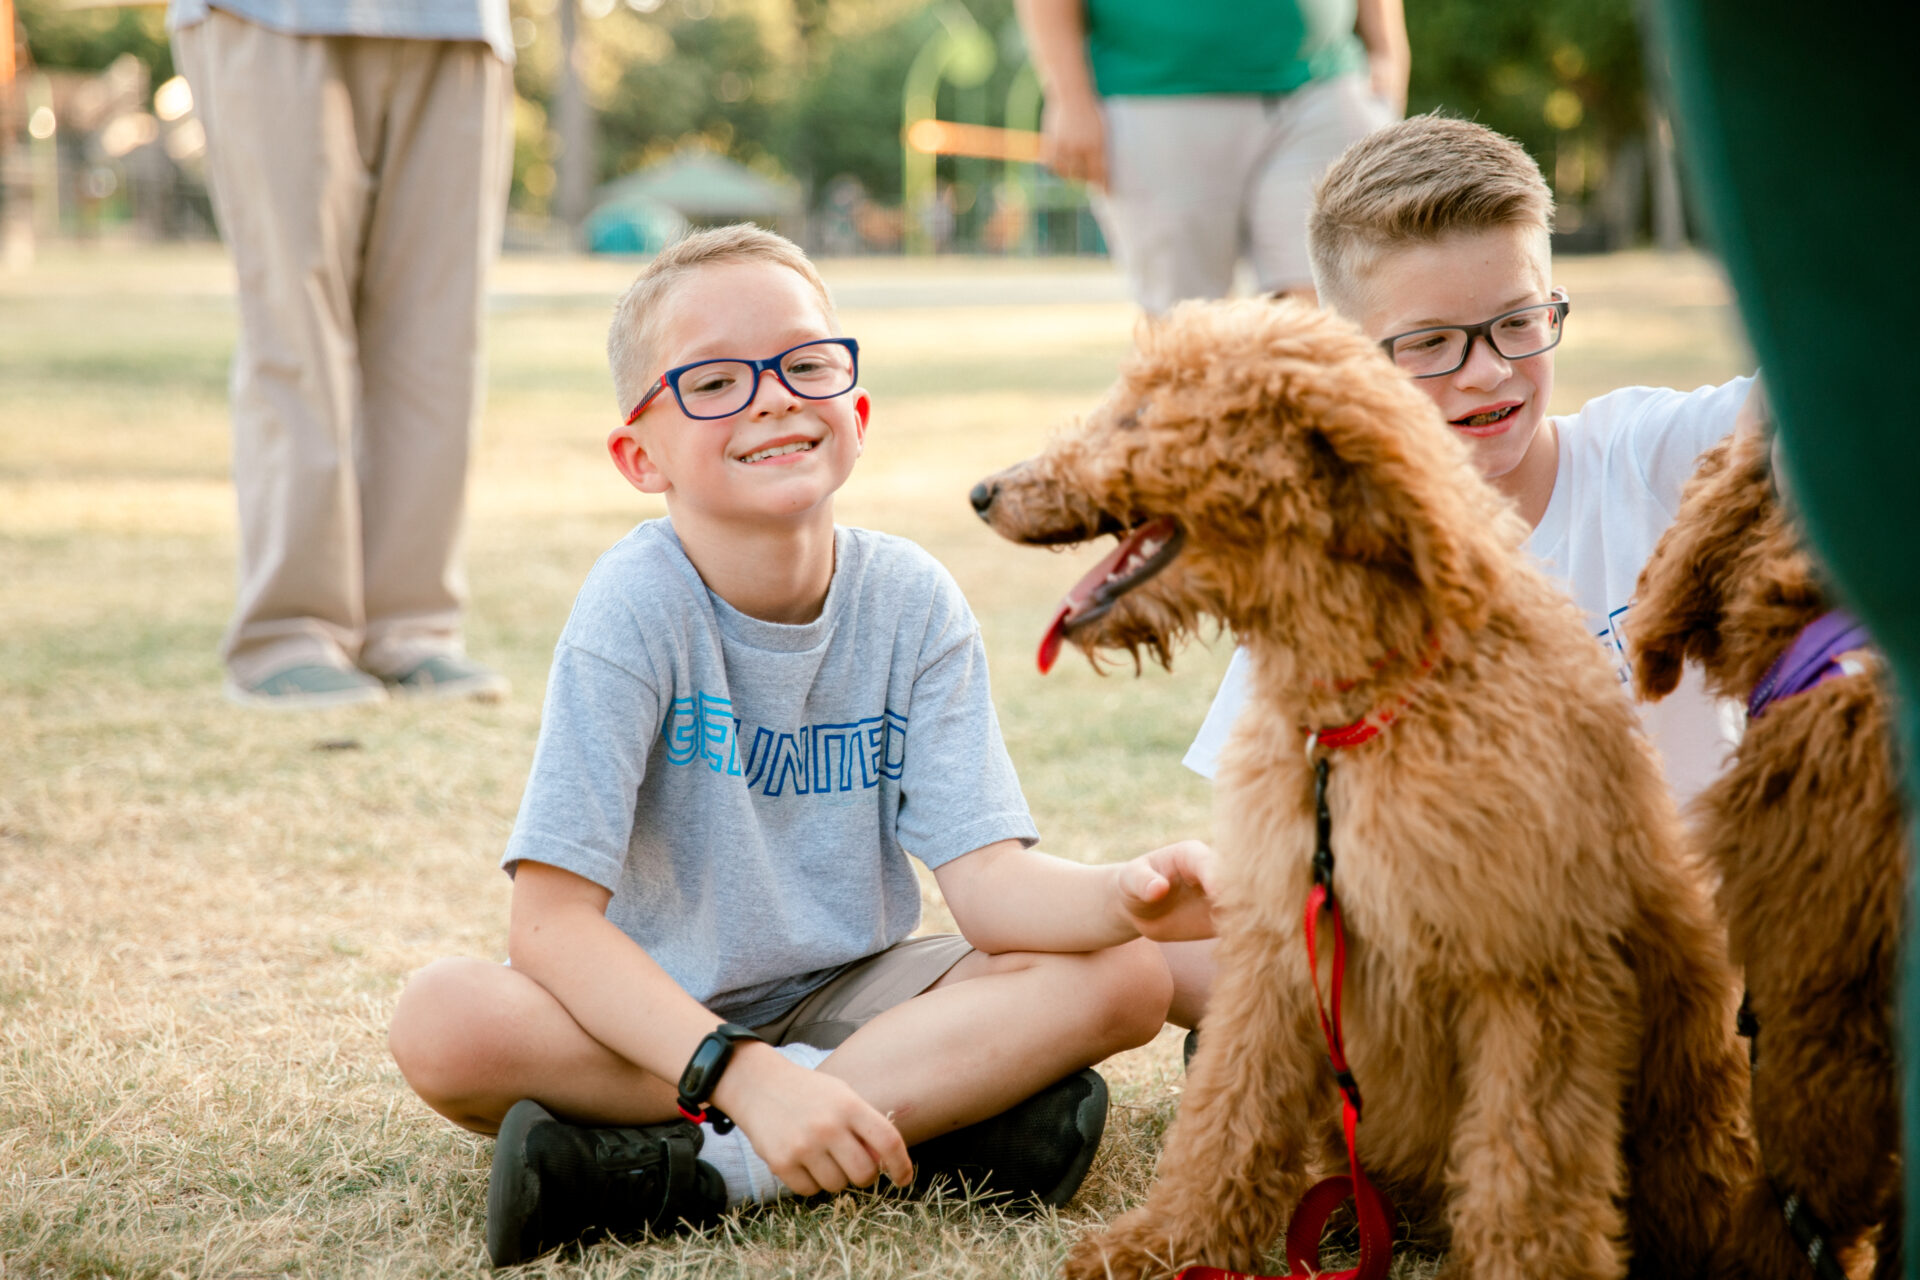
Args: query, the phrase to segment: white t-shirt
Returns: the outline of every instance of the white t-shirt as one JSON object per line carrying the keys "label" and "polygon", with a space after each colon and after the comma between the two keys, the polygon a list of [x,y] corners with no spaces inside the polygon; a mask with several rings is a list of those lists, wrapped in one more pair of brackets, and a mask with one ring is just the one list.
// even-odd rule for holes
{"label": "white t-shirt", "polygon": [[[1687,393],[1663,388],[1631,387],[1594,399],[1573,415],[1556,418],[1559,456],[1554,488],[1541,521],[1524,546],[1551,576],[1565,582],[1599,641],[1616,659],[1623,689],[1631,696],[1625,641],[1636,578],[1678,510],[1681,492],[1701,453],[1730,431],[1753,379],[1740,379]],[[1739,708],[1708,697],[1697,669],[1689,667],[1679,688],[1660,702],[1639,707],[1642,722],[1660,753],[1676,799],[1684,804],[1713,780],[1739,731]],[[1183,763],[1212,779],[1222,747],[1247,697],[1249,670],[1244,649],[1235,651],[1221,686]]]}

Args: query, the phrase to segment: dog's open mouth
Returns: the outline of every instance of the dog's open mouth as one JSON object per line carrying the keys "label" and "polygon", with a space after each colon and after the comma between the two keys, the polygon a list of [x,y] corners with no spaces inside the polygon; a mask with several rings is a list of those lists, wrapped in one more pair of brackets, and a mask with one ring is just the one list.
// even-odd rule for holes
{"label": "dog's open mouth", "polygon": [[1038,668],[1044,675],[1053,665],[1064,642],[1073,631],[1106,615],[1120,597],[1164,569],[1177,556],[1185,537],[1183,527],[1171,517],[1157,517],[1135,527],[1121,538],[1119,544],[1068,591],[1042,640],[1038,655]]}

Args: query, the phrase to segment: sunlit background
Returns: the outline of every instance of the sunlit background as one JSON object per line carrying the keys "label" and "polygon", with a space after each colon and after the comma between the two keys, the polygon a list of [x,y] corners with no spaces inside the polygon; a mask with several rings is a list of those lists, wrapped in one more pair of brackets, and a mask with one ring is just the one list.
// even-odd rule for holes
{"label": "sunlit background", "polygon": [[[1023,140],[1039,124],[1040,92],[1009,0],[513,0],[517,103],[509,247],[645,253],[691,226],[750,218],[776,227],[823,255],[953,252],[1018,256],[1103,253],[1083,189],[1035,165]],[[162,6],[77,0],[0,0],[0,26],[13,9],[12,86],[0,51],[0,200],[8,255],[17,264],[36,242],[68,237],[211,238],[215,233],[204,183],[204,136],[167,44]],[[1537,0],[1521,6],[1470,0],[1411,0],[1406,12],[1413,56],[1410,111],[1445,109],[1518,137],[1541,162],[1560,202],[1561,251],[1613,250],[1650,240],[1672,249],[1686,236],[1667,121],[1646,87],[1633,0]],[[943,145],[991,155],[936,155],[912,145],[943,147],[942,131],[910,128],[922,119],[974,127]]]}

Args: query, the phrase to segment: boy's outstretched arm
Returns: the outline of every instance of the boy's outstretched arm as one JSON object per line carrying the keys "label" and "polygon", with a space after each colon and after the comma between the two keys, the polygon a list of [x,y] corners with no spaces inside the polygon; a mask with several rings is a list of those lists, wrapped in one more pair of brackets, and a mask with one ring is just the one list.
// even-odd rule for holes
{"label": "boy's outstretched arm", "polygon": [[[546,989],[587,1034],[671,1087],[699,1043],[720,1021],[690,996],[644,951],[604,916],[611,893],[583,877],[546,864],[524,861],[517,865],[512,899],[509,948],[513,968]],[[737,1123],[777,1177],[799,1195],[871,1184],[882,1171],[902,1185],[912,1176],[905,1143],[897,1129],[841,1079],[792,1064],[770,1046],[742,1042],[715,1090],[713,1102]]]}
{"label": "boy's outstretched arm", "polygon": [[973,945],[985,952],[1030,951],[1077,952],[1098,950],[1143,936],[1162,942],[1211,938],[1212,853],[1199,841],[1181,841],[1116,865],[1088,866],[1049,855],[1008,840],[983,847],[939,866],[933,873],[961,931]]}

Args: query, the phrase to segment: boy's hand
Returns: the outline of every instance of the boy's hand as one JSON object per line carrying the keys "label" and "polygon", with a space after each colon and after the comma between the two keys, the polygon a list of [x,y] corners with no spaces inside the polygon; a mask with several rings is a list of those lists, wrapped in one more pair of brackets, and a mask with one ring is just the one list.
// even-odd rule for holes
{"label": "boy's hand", "polygon": [[1118,866],[1117,884],[1121,907],[1129,923],[1143,936],[1161,942],[1202,939],[1214,936],[1210,898],[1213,892],[1213,853],[1205,843],[1188,839],[1153,851]]}
{"label": "boy's hand", "polygon": [[787,1188],[802,1196],[873,1184],[883,1171],[895,1184],[904,1186],[911,1180],[912,1168],[904,1140],[894,1125],[842,1080],[792,1063],[767,1046],[742,1044],[715,1092],[714,1101],[745,1131],[755,1151]]}

